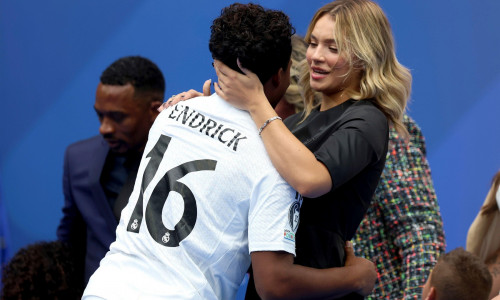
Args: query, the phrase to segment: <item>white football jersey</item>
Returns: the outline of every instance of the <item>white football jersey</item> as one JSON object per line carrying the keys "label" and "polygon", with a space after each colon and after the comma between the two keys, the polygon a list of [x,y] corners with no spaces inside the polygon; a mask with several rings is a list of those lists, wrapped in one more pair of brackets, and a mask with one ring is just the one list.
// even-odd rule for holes
{"label": "white football jersey", "polygon": [[201,97],[180,103],[163,111],[152,126],[139,169],[135,185],[127,206],[123,209],[117,231],[117,238],[87,285],[84,296],[93,296],[108,299],[233,299],[250,264],[250,251],[285,251],[295,255],[295,234],[298,226],[300,205],[302,200],[299,194],[288,185],[272,165],[249,113],[233,108],[215,94],[209,97]]}

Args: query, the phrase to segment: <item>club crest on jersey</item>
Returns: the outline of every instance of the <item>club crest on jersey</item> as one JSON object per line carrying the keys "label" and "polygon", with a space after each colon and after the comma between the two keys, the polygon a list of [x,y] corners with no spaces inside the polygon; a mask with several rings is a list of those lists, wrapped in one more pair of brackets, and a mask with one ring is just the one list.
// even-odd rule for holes
{"label": "club crest on jersey", "polygon": [[289,224],[291,231],[296,232],[297,229],[299,224],[300,209],[300,205],[299,201],[295,201],[290,207],[289,212]]}
{"label": "club crest on jersey", "polygon": [[136,230],[138,226],[138,221],[139,220],[135,219],[134,220],[130,227],[131,227],[132,230]]}
{"label": "club crest on jersey", "polygon": [[291,241],[295,242],[295,235],[299,224],[300,216],[300,208],[302,201],[302,197],[300,194],[296,193],[296,198],[295,196],[296,202],[292,203],[289,209],[289,217],[288,215],[289,229],[284,229],[284,238]]}
{"label": "club crest on jersey", "polygon": [[170,233],[168,232],[166,232],[164,236],[162,238],[163,243],[168,243],[170,239]]}

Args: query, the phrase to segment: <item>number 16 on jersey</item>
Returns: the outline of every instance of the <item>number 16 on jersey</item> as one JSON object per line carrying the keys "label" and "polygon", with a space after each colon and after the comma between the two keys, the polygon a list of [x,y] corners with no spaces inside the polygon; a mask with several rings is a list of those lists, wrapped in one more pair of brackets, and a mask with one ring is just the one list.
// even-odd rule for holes
{"label": "number 16 on jersey", "polygon": [[[143,209],[143,195],[145,190],[155,175],[167,149],[171,140],[170,136],[161,135],[156,144],[146,157],[150,159],[145,169],[137,203],[133,211],[127,227],[127,231],[133,233],[138,233],[144,218],[146,222],[148,231],[153,239],[161,245],[168,247],[177,247],[181,241],[187,237],[191,232],[195,225],[197,217],[197,209],[196,200],[190,189],[184,184],[178,181],[189,173],[200,171],[214,171],[217,163],[215,160],[195,160],[184,163],[169,170],[166,173],[157,183],[152,192],[144,212]],[[181,195],[184,202],[184,212],[179,222],[175,225],[173,231],[165,227],[162,220],[162,211],[168,196],[171,191],[175,191]]]}

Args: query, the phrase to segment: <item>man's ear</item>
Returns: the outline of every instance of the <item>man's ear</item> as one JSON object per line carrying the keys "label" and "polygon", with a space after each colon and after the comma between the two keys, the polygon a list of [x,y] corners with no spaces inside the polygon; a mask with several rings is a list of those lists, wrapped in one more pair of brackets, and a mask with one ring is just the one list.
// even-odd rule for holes
{"label": "man's ear", "polygon": [[272,82],[274,87],[278,87],[281,83],[282,77],[284,76],[284,72],[282,68],[280,68],[278,72],[274,74],[271,78]]}
{"label": "man's ear", "polygon": [[436,291],[434,287],[431,287],[427,296],[425,300],[434,300],[438,299],[436,298],[437,294],[436,296]]}
{"label": "man's ear", "polygon": [[158,100],[157,100],[150,102],[150,112],[153,118],[152,119],[153,122],[159,113],[158,108],[162,105],[162,101]]}

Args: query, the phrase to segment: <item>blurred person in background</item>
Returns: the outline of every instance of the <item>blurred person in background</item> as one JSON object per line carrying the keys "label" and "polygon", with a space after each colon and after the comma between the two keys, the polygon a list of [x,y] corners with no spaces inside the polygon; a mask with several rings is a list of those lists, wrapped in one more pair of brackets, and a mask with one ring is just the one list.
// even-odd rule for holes
{"label": "blurred person in background", "polygon": [[94,107],[100,123],[99,135],[75,143],[67,147],[64,159],[63,187],[65,200],[62,210],[63,215],[57,230],[58,239],[70,245],[78,268],[81,272],[84,286],[98,266],[100,261],[109,249],[109,245],[116,239],[115,231],[122,210],[127,203],[132,190],[140,160],[146,143],[149,130],[158,114],[157,108],[163,101],[165,86],[163,74],[153,62],[146,58],[138,56],[129,56],[118,59],[104,70],[97,86]]}
{"label": "blurred person in background", "polygon": [[493,277],[493,284],[490,297],[494,297],[500,293],[500,170],[493,177],[490,189],[478,214],[471,225],[467,234],[466,249],[479,257],[488,267]]}

